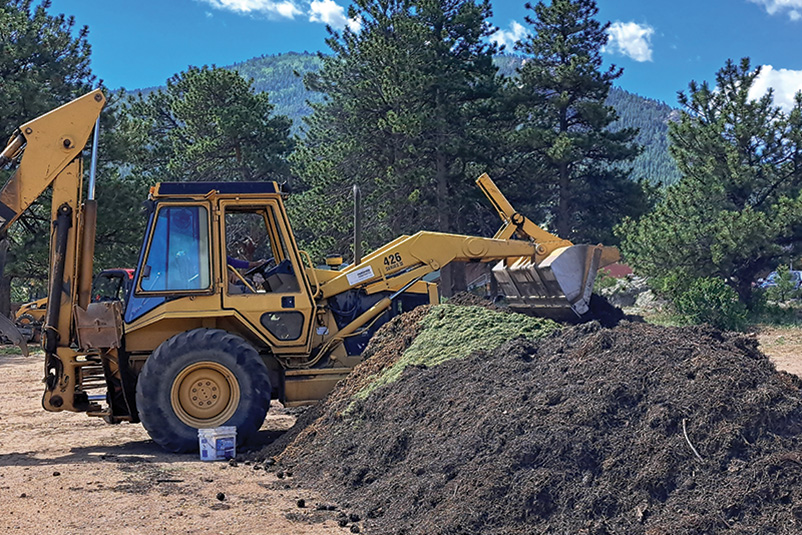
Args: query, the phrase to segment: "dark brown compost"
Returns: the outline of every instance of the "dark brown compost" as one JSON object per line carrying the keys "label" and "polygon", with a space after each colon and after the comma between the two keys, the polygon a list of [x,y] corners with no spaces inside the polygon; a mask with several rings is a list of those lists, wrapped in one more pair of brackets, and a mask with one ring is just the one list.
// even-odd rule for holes
{"label": "dark brown compost", "polygon": [[[712,534],[802,534],[802,403],[799,378],[776,370],[750,337],[728,335],[707,327],[671,328],[625,322],[609,330],[594,323],[573,327],[541,341],[512,340],[491,354],[478,354],[431,368],[409,367],[398,382],[376,389],[362,402],[348,401],[370,374],[356,374],[319,407],[318,418],[281,457],[281,465],[292,468],[297,485],[314,489],[359,515],[368,534]],[[421,310],[416,318],[404,317],[387,326],[370,350],[386,361],[408,346]]]}

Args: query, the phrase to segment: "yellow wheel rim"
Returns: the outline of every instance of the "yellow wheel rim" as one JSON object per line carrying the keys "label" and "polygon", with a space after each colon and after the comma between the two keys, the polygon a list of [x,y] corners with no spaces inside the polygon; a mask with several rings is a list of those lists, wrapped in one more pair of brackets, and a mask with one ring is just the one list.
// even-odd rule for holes
{"label": "yellow wheel rim", "polygon": [[181,371],[173,383],[171,391],[171,401],[174,412],[183,423],[196,428],[210,428],[222,425],[235,413],[240,400],[240,388],[235,376],[224,366],[218,363],[206,361],[192,364]]}

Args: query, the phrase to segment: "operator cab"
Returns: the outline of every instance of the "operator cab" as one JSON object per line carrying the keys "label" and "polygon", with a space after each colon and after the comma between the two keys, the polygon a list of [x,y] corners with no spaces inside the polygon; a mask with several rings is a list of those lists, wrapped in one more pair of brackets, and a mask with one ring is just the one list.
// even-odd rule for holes
{"label": "operator cab", "polygon": [[127,324],[156,320],[158,314],[186,314],[191,310],[197,312],[197,317],[219,318],[224,322],[235,321],[270,348],[286,347],[291,352],[309,345],[314,306],[311,289],[305,275],[304,267],[290,228],[281,193],[274,182],[246,183],[240,182],[202,183],[161,183],[151,189],[152,209],[138,267],[134,278],[133,291],[126,308],[125,319]]}

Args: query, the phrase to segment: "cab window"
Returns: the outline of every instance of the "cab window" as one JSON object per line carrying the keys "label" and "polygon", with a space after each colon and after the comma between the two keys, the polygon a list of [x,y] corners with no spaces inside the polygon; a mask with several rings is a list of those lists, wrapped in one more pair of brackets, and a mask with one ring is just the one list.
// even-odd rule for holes
{"label": "cab window", "polygon": [[227,268],[229,275],[228,293],[233,294],[298,292],[299,287],[286,246],[276,224],[273,210],[265,207],[237,207],[227,209],[225,217],[225,244]]}
{"label": "cab window", "polygon": [[142,269],[139,285],[144,292],[206,290],[211,286],[208,226],[208,212],[204,206],[169,206],[159,210],[152,235],[149,250]]}

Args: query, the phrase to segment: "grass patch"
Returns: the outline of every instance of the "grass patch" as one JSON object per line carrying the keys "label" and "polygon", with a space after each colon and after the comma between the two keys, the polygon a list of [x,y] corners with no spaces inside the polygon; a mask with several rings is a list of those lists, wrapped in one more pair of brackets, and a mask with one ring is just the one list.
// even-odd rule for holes
{"label": "grass patch", "polygon": [[797,300],[792,300],[785,303],[779,303],[769,302],[760,307],[752,313],[749,319],[752,326],[769,325],[779,327],[788,327],[790,328],[802,326],[802,304]]}
{"label": "grass patch", "polygon": [[[14,345],[0,345],[0,356],[20,355],[22,354],[21,350],[18,346]],[[29,357],[38,353],[42,353],[41,346],[38,344],[34,345],[28,345]]]}
{"label": "grass patch", "polygon": [[559,325],[551,320],[516,314],[501,313],[477,306],[461,306],[442,304],[433,308],[422,321],[423,329],[410,346],[396,363],[382,371],[374,381],[355,394],[355,399],[364,399],[376,388],[396,381],[407,367],[417,365],[434,366],[453,359],[464,358],[478,351],[490,352],[509,340],[521,336],[532,339],[542,337],[558,329]]}
{"label": "grass patch", "polygon": [[685,325],[682,316],[668,309],[662,309],[652,310],[642,313],[641,317],[648,323],[665,327],[676,327]]}

